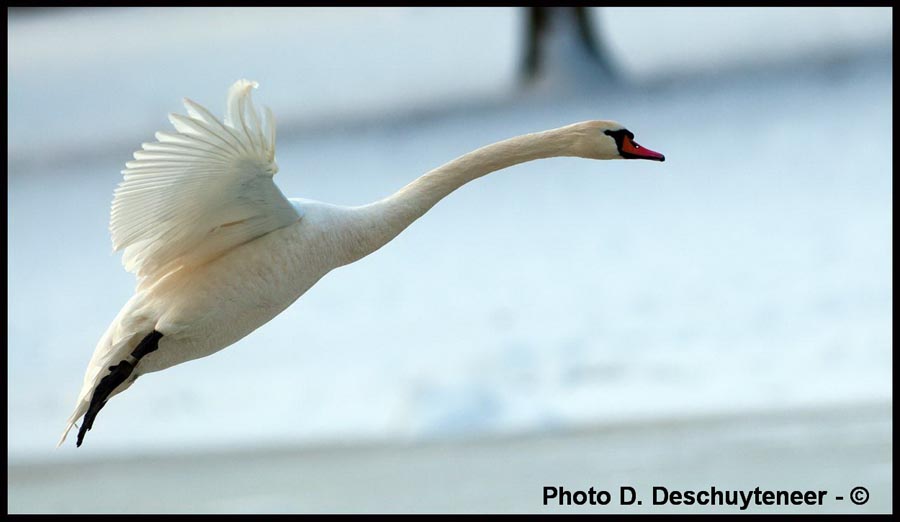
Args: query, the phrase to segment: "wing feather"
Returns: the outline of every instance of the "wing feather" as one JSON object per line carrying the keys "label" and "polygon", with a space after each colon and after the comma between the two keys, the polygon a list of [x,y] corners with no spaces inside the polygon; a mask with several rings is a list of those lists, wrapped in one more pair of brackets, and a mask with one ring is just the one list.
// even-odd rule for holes
{"label": "wing feather", "polygon": [[256,83],[241,79],[230,88],[224,122],[196,102],[184,99],[187,115],[171,114],[169,118],[176,132],[156,132],[156,142],[143,144],[123,171],[124,180],[115,191],[111,212],[110,229],[115,250],[124,250],[123,265],[138,276],[141,287],[151,284],[174,271],[208,262],[239,245],[297,221],[300,217],[272,180],[278,169],[274,159],[275,119],[268,108],[262,121],[249,96]]}

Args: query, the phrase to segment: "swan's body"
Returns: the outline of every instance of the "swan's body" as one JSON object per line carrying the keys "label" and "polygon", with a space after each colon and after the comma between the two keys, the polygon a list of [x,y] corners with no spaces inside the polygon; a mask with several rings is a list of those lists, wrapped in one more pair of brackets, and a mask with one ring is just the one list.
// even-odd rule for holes
{"label": "swan's body", "polygon": [[78,436],[78,445],[107,399],[127,389],[139,376],[212,354],[236,342],[283,311],[332,269],[354,262],[383,246],[447,195],[469,181],[505,167],[545,157],[576,156],[597,159],[643,158],[663,161],[662,155],[636,146],[631,133],[615,122],[591,121],[502,141],[476,150],[422,176],[388,198],[361,207],[344,207],[300,199],[286,199],[274,184],[274,121],[270,111],[263,123],[250,102],[252,83],[241,79],[229,92],[228,115],[223,123],[195,103],[185,100],[190,117],[171,115],[178,134],[157,133],[158,142],[144,145],[124,172],[125,180],[116,191],[110,228],[116,250],[125,249],[124,265],[139,276],[136,293],[124,306],[100,340],[89,363],[81,392],[59,444],[79,418],[86,416]]}

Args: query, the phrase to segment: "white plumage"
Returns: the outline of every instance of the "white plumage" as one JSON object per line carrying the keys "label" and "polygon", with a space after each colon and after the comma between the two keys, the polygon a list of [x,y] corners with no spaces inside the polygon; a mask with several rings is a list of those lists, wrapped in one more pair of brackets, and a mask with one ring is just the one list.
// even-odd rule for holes
{"label": "white plumage", "polygon": [[224,124],[197,103],[184,99],[189,116],[171,114],[169,119],[178,133],[156,133],[157,142],[143,144],[123,171],[124,179],[116,191],[112,206],[110,229],[115,250],[124,249],[123,261],[126,269],[136,273],[144,286],[177,268],[202,264],[236,246],[296,221],[299,215],[271,180],[278,169],[274,159],[275,121],[268,108],[264,126],[250,99],[251,90],[258,85],[241,79],[230,89],[227,114]]}
{"label": "white plumage", "polygon": [[78,437],[79,446],[99,410],[111,397],[125,390],[141,375],[209,355],[239,340],[280,313],[332,269],[356,261],[383,246],[447,195],[472,179],[519,163],[552,156],[577,156],[596,159],[642,158],[663,161],[663,156],[635,145],[632,134],[614,121],[589,121],[505,140],[468,153],[426,174],[385,199],[360,207],[344,207],[307,200],[285,198],[272,180],[278,168],[275,162],[275,121],[270,109],[262,119],[250,99],[255,82],[240,79],[229,90],[226,117],[221,121],[200,105],[186,99],[187,116],[173,114],[169,117],[177,133],[156,133],[157,142],[143,144],[123,171],[124,180],[116,190],[112,206],[110,229],[115,250],[124,250],[123,264],[138,277],[137,289],[102,336],[89,363],[75,409],[68,421],[59,445],[80,417],[86,416]]}

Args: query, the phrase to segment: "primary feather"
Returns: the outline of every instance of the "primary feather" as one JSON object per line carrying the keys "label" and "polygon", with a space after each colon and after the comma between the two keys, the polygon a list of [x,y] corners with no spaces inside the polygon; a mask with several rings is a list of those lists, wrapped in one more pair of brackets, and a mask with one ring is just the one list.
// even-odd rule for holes
{"label": "primary feather", "polygon": [[193,101],[185,99],[188,116],[171,114],[170,119],[177,133],[156,133],[157,142],[143,144],[123,171],[124,180],[115,192],[111,213],[110,230],[115,251],[124,249],[123,265],[139,277],[139,289],[151,285],[173,271],[205,263],[235,247],[298,220],[300,216],[272,181],[272,177],[278,171],[274,156],[275,123],[271,111],[267,110],[264,124],[252,103],[250,94],[256,83],[241,79],[229,90],[226,118],[221,122],[206,109]]}

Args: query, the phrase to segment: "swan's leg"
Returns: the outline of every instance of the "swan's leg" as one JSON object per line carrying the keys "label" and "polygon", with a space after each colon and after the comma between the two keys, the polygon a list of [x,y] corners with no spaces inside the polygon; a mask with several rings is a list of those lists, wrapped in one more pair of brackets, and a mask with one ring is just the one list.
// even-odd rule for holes
{"label": "swan's leg", "polygon": [[158,343],[163,334],[154,330],[142,339],[129,358],[109,368],[110,372],[107,376],[103,377],[94,390],[88,410],[79,429],[76,446],[80,447],[86,432],[90,430],[96,416],[105,404],[111,393],[130,376],[140,359],[149,353],[155,351],[158,347]]}

